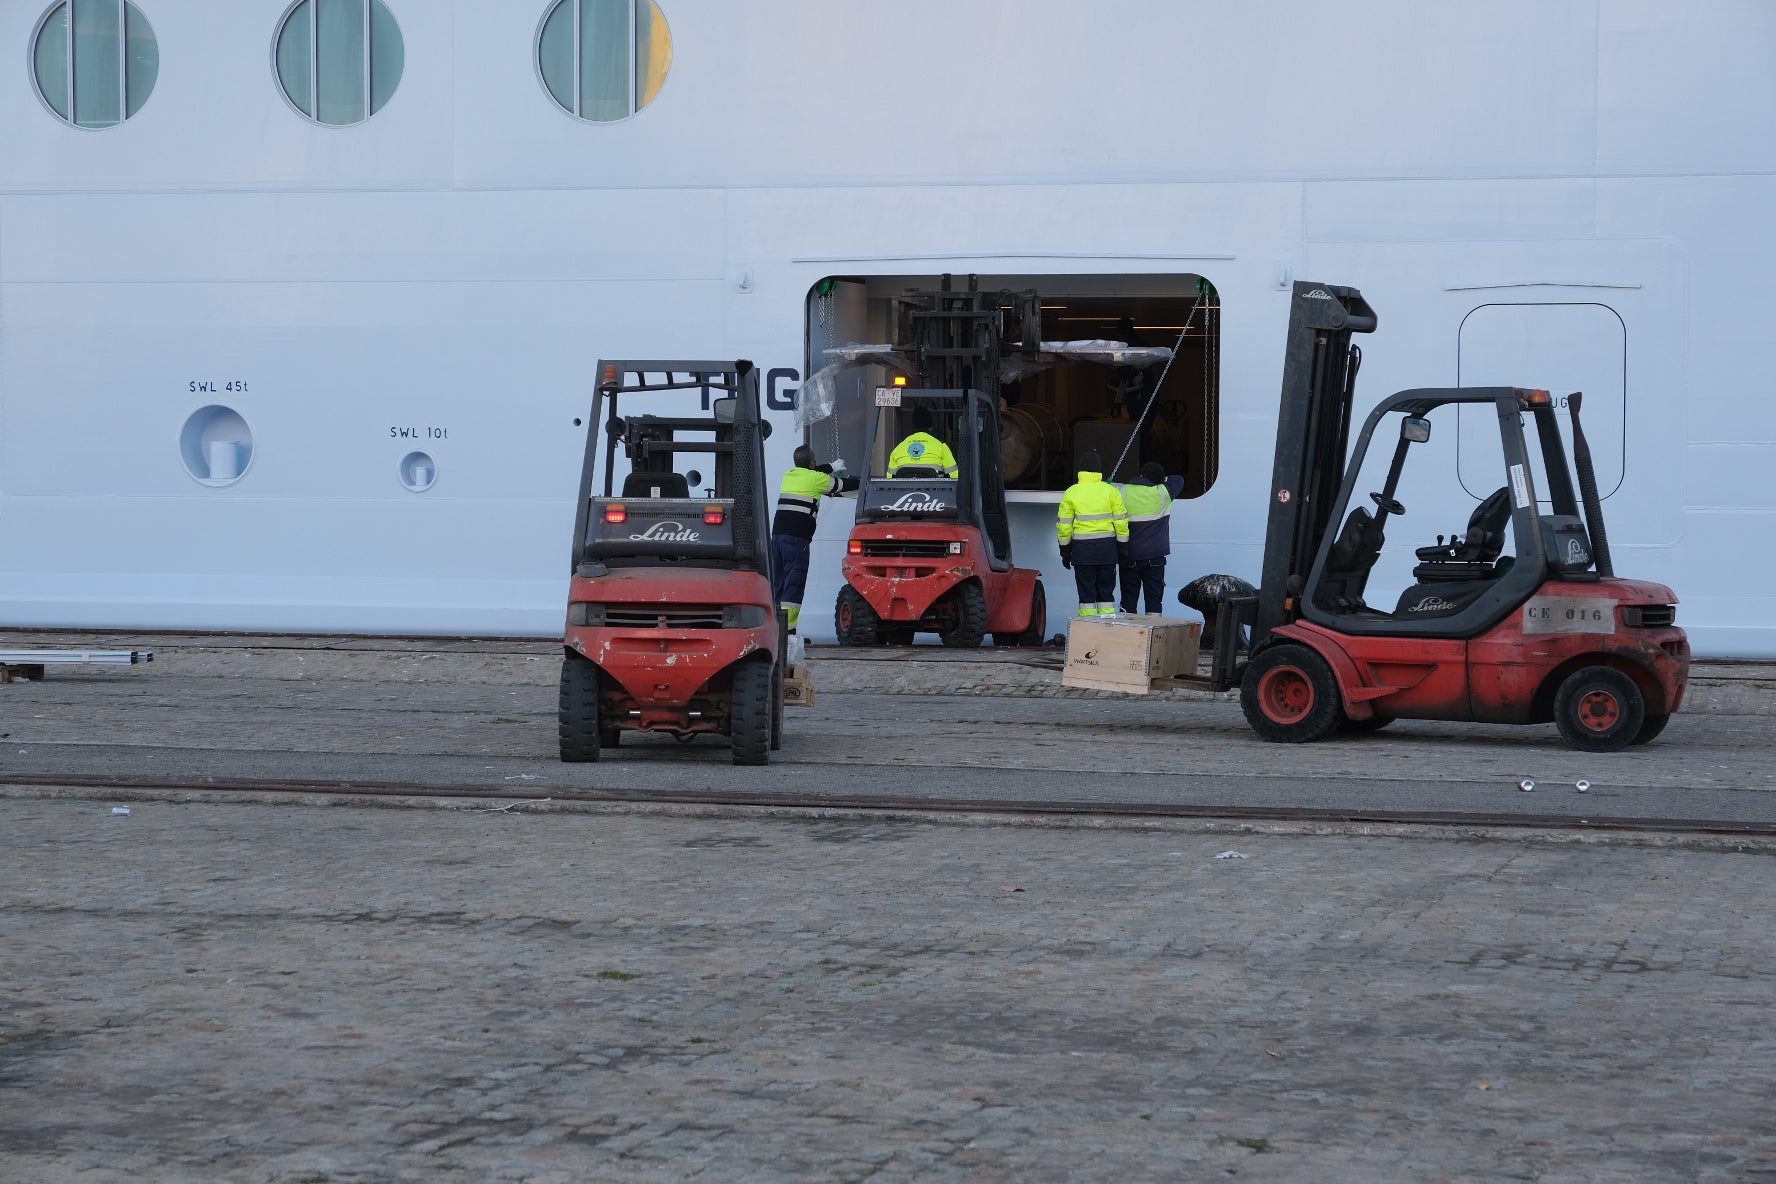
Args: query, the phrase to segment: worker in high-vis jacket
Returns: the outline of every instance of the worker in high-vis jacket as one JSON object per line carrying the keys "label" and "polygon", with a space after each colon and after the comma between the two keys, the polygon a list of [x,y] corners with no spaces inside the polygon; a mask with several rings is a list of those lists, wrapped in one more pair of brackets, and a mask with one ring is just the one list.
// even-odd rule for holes
{"label": "worker in high-vis jacket", "polygon": [[1057,529],[1062,566],[1074,570],[1081,618],[1116,613],[1116,580],[1119,558],[1128,546],[1128,514],[1117,487],[1103,480],[1101,459],[1096,452],[1089,451],[1081,455],[1077,482],[1064,493],[1058,508]]}
{"label": "worker in high-vis jacket", "polygon": [[845,474],[842,457],[829,465],[816,465],[813,450],[804,443],[793,452],[793,466],[782,479],[770,540],[774,598],[780,607],[787,610],[790,632],[796,632],[808,573],[810,546],[815,533],[820,500],[826,496],[839,496],[859,489],[859,479]]}
{"label": "worker in high-vis jacket", "polygon": [[889,459],[887,476],[891,478],[895,477],[901,468],[911,466],[928,466],[941,470],[945,476],[954,479],[958,474],[957,462],[950,448],[939,439],[924,431],[916,431],[900,442],[893,451]]}
{"label": "worker in high-vis jacket", "polygon": [[911,466],[936,468],[953,480],[958,476],[957,462],[950,448],[930,431],[934,424],[934,417],[930,408],[924,405],[914,405],[911,414],[911,425],[914,430],[894,448],[889,458],[886,475],[890,478],[896,477],[900,469]]}
{"label": "worker in high-vis jacket", "polygon": [[1143,465],[1137,478],[1122,486],[1121,492],[1128,514],[1128,546],[1120,564],[1120,606],[1125,613],[1136,613],[1138,601],[1144,596],[1147,614],[1161,614],[1165,579],[1166,559],[1170,550],[1170,514],[1175,497],[1181,495],[1184,483],[1182,476],[1168,476],[1160,463],[1150,461]]}

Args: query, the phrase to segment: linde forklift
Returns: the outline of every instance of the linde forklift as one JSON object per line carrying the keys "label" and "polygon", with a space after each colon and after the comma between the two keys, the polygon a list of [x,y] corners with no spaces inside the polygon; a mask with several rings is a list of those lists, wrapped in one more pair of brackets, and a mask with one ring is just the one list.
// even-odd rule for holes
{"label": "linde forklift", "polygon": [[[1035,292],[981,292],[973,275],[966,290],[955,290],[946,274],[941,291],[912,293],[897,299],[893,352],[909,372],[877,389],[864,447],[870,469],[862,476],[835,609],[835,629],[840,645],[908,644],[917,632],[935,632],[946,647],[979,647],[989,632],[1000,645],[1041,645],[1047,617],[1046,595],[1036,569],[1014,567],[999,445],[1000,368],[1011,354],[1034,360],[1041,350],[1039,298]],[[939,467],[907,465],[890,474],[883,465],[893,444],[925,423],[954,453],[957,472],[952,476]]]}
{"label": "linde forklift", "polygon": [[[760,415],[758,372],[750,361],[600,361],[577,502],[559,703],[559,748],[563,762],[595,761],[627,731],[663,732],[687,741],[704,732],[729,736],[735,764],[762,765],[781,743],[786,622],[774,603],[769,568],[769,514],[762,447],[771,427]],[[687,397],[700,392],[710,411],[705,416],[659,415],[636,410]],[[679,471],[678,456],[703,453],[712,459],[713,484],[696,497],[703,474]],[[614,483],[619,446],[629,462],[621,488]]]}
{"label": "linde forklift", "polygon": [[[1239,685],[1245,718],[1262,739],[1281,742],[1312,742],[1338,731],[1374,731],[1399,718],[1522,724],[1553,722],[1569,745],[1592,752],[1615,751],[1656,738],[1683,700],[1690,658],[1686,635],[1675,623],[1677,598],[1667,586],[1616,577],[1608,547],[1594,467],[1580,419],[1582,394],[1567,395],[1579,491],[1549,391],[1506,387],[1422,388],[1397,392],[1376,407],[1349,448],[1355,377],[1362,357],[1351,335],[1375,331],[1376,315],[1356,289],[1297,281],[1292,300],[1262,574],[1257,596],[1225,599],[1216,609],[1216,636],[1232,639],[1241,625],[1251,626],[1249,661],[1237,669],[1233,644],[1216,649],[1211,676],[1179,682],[1221,691]],[[1409,583],[1389,605],[1365,599],[1390,519],[1406,517],[1399,486],[1414,451],[1430,442],[1434,419],[1452,432],[1459,416],[1462,430],[1496,438],[1503,466],[1485,479],[1503,483],[1476,504],[1463,530],[1416,549]],[[1379,457],[1392,446],[1379,491],[1357,493],[1372,444]]]}

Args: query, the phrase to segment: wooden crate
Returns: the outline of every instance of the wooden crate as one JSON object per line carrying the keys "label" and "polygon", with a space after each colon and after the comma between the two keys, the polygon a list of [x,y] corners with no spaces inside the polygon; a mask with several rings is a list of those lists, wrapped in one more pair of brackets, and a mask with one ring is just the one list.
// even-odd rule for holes
{"label": "wooden crate", "polygon": [[815,690],[808,669],[805,665],[792,665],[787,668],[783,686],[783,701],[785,706],[812,706],[815,701]]}
{"label": "wooden crate", "polygon": [[1176,675],[1194,675],[1197,670],[1201,623],[1153,614],[1118,614],[1109,616],[1072,618],[1068,627],[1066,659],[1062,679],[1063,686],[1141,694],[1168,687]]}

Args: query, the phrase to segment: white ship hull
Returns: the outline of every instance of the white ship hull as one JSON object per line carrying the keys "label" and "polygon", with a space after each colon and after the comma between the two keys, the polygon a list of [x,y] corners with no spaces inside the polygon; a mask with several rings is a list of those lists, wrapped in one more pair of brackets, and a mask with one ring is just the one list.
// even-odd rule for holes
{"label": "white ship hull", "polygon": [[[923,0],[886,5],[660,0],[674,40],[671,73],[652,106],[619,124],[586,124],[550,106],[535,73],[536,10],[487,0],[391,5],[405,38],[406,72],[386,108],[358,127],[320,128],[291,113],[266,60],[284,0],[208,5],[141,0],[161,46],[160,80],[142,111],[114,129],[72,129],[42,109],[20,51],[0,79],[0,448],[0,627],[558,636],[592,362],[598,357],[748,356],[774,375],[772,464],[787,467],[795,390],[810,367],[810,289],[832,276],[1207,276],[1219,295],[1217,469],[1211,486],[1175,511],[1171,586],[1205,572],[1258,573],[1290,280],[1356,285],[1380,313],[1359,384],[1363,406],[1400,387],[1500,383],[1586,390],[1617,572],[1672,585],[1699,655],[1776,656],[1776,413],[1762,347],[1776,313],[1776,9],[1760,3],[1525,0],[1487,5],[994,4]],[[1072,600],[1054,552],[1051,505],[1037,496],[1012,507],[1016,558],[1046,571],[1057,628]],[[848,509],[823,511],[803,631],[828,636]],[[44,3],[0,2],[0,46],[28,46]],[[235,415],[203,429],[192,416],[214,405]]]}

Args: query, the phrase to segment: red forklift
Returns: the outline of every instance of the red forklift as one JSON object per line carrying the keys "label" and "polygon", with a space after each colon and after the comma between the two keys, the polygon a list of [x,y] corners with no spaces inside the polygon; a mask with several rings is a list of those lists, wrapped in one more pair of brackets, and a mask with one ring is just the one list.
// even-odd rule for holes
{"label": "red forklift", "polygon": [[[1236,670],[1233,644],[1216,650],[1211,678],[1182,680],[1220,690],[1238,684],[1246,720],[1264,740],[1310,742],[1340,731],[1372,732],[1399,718],[1523,724],[1553,722],[1569,745],[1603,753],[1653,740],[1682,703],[1691,655],[1670,587],[1614,575],[1594,467],[1580,419],[1582,396],[1511,387],[1425,388],[1397,392],[1374,409],[1349,449],[1354,382],[1362,357],[1350,336],[1375,330],[1376,315],[1356,289],[1300,281],[1294,285],[1261,583],[1256,596],[1225,599],[1217,608],[1216,636],[1229,639],[1251,626],[1249,661]],[[1408,520],[1402,483],[1416,452],[1423,456],[1421,490],[1503,482],[1474,505],[1464,528],[1414,550],[1411,565],[1396,551],[1398,594],[1372,604],[1367,596],[1391,519]],[[1557,413],[1563,403],[1569,414],[1577,489]],[[1458,446],[1427,454],[1435,423]],[[1381,487],[1360,500],[1366,476]]]}
{"label": "red forklift", "polygon": [[[559,746],[563,762],[594,761],[626,731],[664,732],[686,741],[706,732],[730,737],[734,764],[762,765],[781,743],[786,622],[774,604],[769,567],[769,518],[763,449],[771,425],[760,416],[759,374],[751,362],[602,360],[591,410],[577,505],[559,706]],[[709,456],[714,483],[695,496],[704,479],[695,469],[679,472],[678,458],[686,453]],[[708,415],[656,415],[635,409],[690,403],[695,396]],[[629,462],[620,489],[616,484],[618,447]]]}
{"label": "red forklift", "polygon": [[[1000,455],[999,398],[1001,367],[1009,355],[1035,356],[1040,348],[1040,306],[1036,292],[981,292],[972,275],[966,291],[953,290],[947,275],[940,291],[910,293],[896,300],[894,355],[908,371],[877,390],[864,450],[870,464],[857,493],[855,521],[841,566],[845,582],[835,604],[835,629],[840,645],[910,644],[918,632],[935,632],[946,647],[978,648],[990,633],[997,645],[1042,645],[1047,621],[1046,596],[1036,569],[1014,567]],[[904,465],[890,472],[887,462],[897,441],[921,429],[949,445],[956,463],[953,475],[940,466]]]}

